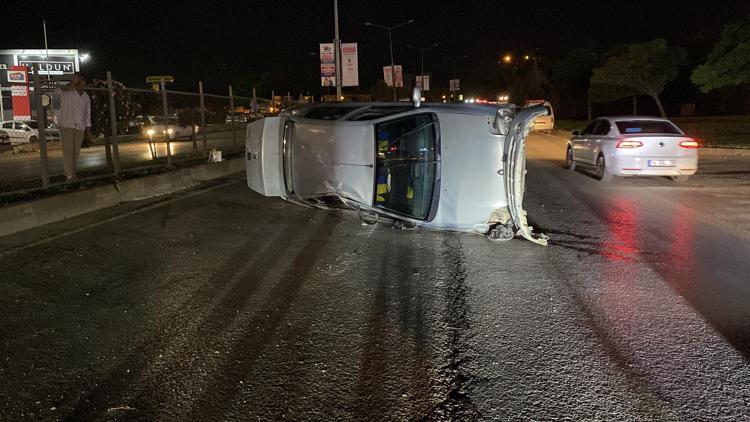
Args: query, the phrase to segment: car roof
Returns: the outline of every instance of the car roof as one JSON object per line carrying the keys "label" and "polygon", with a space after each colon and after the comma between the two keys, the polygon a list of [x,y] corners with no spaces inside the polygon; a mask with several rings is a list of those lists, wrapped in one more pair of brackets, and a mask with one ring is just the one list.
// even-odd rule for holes
{"label": "car roof", "polygon": [[652,116],[627,115],[623,116],[602,116],[597,119],[607,119],[614,122],[623,121],[643,120],[654,121],[670,121],[669,119],[660,117]]}

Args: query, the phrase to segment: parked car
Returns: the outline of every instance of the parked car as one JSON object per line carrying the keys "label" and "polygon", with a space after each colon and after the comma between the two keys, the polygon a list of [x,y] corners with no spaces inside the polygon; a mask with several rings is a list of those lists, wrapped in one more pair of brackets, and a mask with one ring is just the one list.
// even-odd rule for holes
{"label": "parked car", "polygon": [[641,116],[626,116],[622,117],[602,117],[592,121],[583,131],[573,131],[566,151],[566,166],[571,169],[581,166],[593,169],[598,179],[605,181],[611,180],[615,176],[667,176],[678,182],[686,182],[697,170],[699,145],[696,140],[687,136],[671,121],[661,118]]}
{"label": "parked car", "polygon": [[533,130],[537,132],[551,133],[554,128],[554,111],[550,102],[542,100],[527,100],[525,105],[528,106],[540,104],[544,106],[548,113],[535,119],[533,125]]}
{"label": "parked car", "polygon": [[322,208],[342,208],[356,211],[365,222],[387,221],[397,226],[421,226],[434,229],[481,232],[494,240],[506,240],[518,235],[537,243],[546,244],[546,236],[533,234],[522,207],[526,163],[524,142],[534,118],[547,113],[543,105],[517,110],[513,105],[498,106],[470,104],[419,103],[420,90],[415,89],[414,103],[321,103],[283,111],[280,116],[267,118],[251,123],[246,132],[246,169],[248,187],[264,196],[278,196],[291,202]]}
{"label": "parked car", "polygon": [[[38,129],[39,125],[36,120],[17,121],[10,121],[0,122],[0,128],[8,134],[10,138],[10,143],[14,145],[29,143],[34,143],[38,141],[39,135]],[[46,140],[51,141],[60,141],[60,134],[58,129],[53,125],[49,125],[45,128]]]}
{"label": "parked car", "polygon": [[179,124],[177,117],[169,117],[164,125],[164,118],[160,116],[145,116],[142,127],[143,132],[146,133],[149,139],[164,139],[168,137],[170,139],[178,139],[192,136],[194,127],[195,133],[199,133],[200,129],[200,126],[183,125]]}
{"label": "parked car", "polygon": [[32,128],[27,122],[21,121],[5,121],[0,123],[0,128],[6,132],[7,132],[10,137],[10,143],[14,145],[38,142],[38,132],[36,128]]}

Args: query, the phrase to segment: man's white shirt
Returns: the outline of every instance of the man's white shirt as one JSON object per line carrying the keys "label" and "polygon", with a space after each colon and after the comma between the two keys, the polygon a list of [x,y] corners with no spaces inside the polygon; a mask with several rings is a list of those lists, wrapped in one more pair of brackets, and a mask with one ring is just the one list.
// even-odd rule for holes
{"label": "man's white shirt", "polygon": [[58,88],[55,92],[56,96],[60,97],[61,105],[57,118],[57,123],[59,127],[72,128],[83,130],[91,126],[91,103],[89,95],[85,92],[79,94],[77,90],[71,88],[65,89]]}

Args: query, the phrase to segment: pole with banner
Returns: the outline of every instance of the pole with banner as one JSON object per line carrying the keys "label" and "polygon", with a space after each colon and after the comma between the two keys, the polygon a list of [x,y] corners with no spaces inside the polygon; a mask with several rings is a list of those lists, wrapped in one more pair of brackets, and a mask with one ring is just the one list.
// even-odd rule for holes
{"label": "pole with banner", "polygon": [[359,86],[358,71],[358,43],[341,43],[342,73],[342,86]]}
{"label": "pole with banner", "polygon": [[334,43],[320,43],[320,62],[321,82],[321,86],[328,87],[335,86],[336,82],[336,71],[334,49]]}
{"label": "pole with banner", "polygon": [[31,113],[28,69],[26,66],[10,66],[8,73],[8,80],[11,85],[12,104],[13,116],[13,120],[31,120]]}
{"label": "pole with banner", "polygon": [[[37,108],[38,136],[40,159],[42,186],[45,188],[49,187],[49,175],[47,149],[46,138],[46,115],[42,99],[42,92],[38,68],[36,68],[34,72],[35,101]],[[28,91],[28,84],[26,88]]]}

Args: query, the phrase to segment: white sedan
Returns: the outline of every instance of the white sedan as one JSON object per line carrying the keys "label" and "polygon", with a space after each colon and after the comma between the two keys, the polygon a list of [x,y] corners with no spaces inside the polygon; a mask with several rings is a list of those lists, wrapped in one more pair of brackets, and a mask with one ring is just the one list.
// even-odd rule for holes
{"label": "white sedan", "polygon": [[594,170],[598,180],[609,181],[615,176],[667,176],[678,182],[685,182],[697,171],[698,159],[698,141],[687,136],[672,122],[664,118],[633,116],[622,117],[602,117],[593,121],[582,131],[573,131],[567,146],[566,165],[570,169],[574,169],[578,166]]}
{"label": "white sedan", "polygon": [[246,137],[246,166],[248,187],[266,196],[278,196],[300,205],[354,210],[366,222],[386,221],[398,227],[419,226],[436,229],[479,232],[494,240],[507,240],[517,235],[537,243],[546,244],[546,236],[532,233],[522,207],[526,168],[524,140],[535,118],[547,112],[541,105],[515,111],[514,106],[421,104],[416,92],[412,103],[319,103],[283,112],[280,116],[259,120],[248,125]]}

